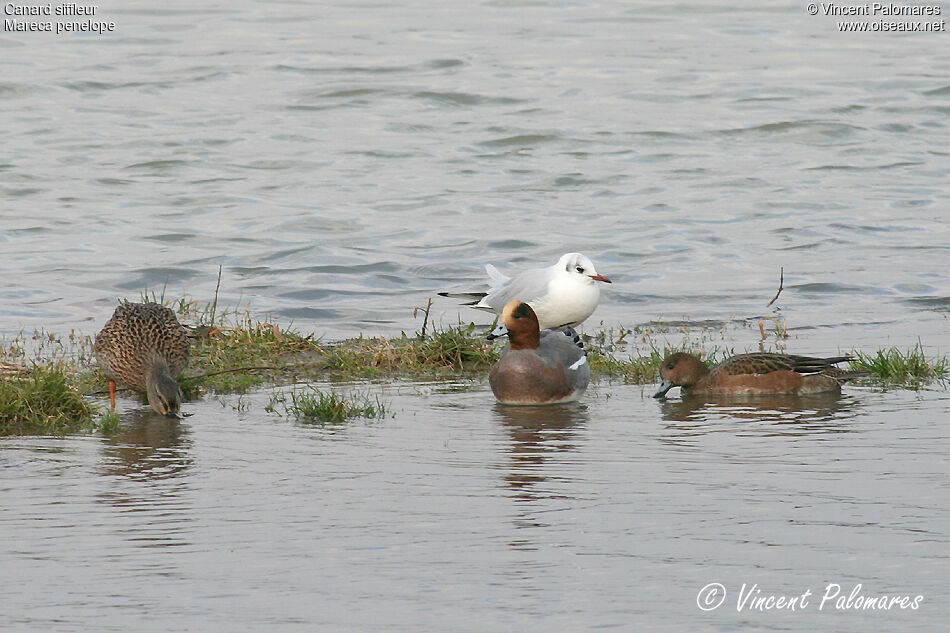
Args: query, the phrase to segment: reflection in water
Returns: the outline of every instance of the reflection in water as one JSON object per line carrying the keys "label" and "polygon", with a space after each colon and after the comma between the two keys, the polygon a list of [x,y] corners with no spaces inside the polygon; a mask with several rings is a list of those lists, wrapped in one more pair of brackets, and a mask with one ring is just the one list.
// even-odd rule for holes
{"label": "reflection in water", "polygon": [[[506,484],[513,492],[513,498],[518,502],[530,502],[545,499],[565,498],[563,494],[558,493],[541,485],[549,478],[544,474],[544,464],[553,456],[574,452],[577,448],[573,441],[576,428],[586,423],[589,417],[586,405],[571,403],[558,405],[538,406],[508,406],[496,404],[494,409],[509,432],[511,443],[508,453],[510,464],[504,479]],[[514,521],[515,528],[544,527],[548,525],[537,520],[534,504],[521,507]],[[533,549],[533,544],[520,539],[509,543],[514,549]]]}
{"label": "reflection in water", "polygon": [[103,451],[108,461],[104,470],[105,474],[139,478],[157,479],[181,476],[193,463],[187,452],[192,447],[187,428],[180,420],[160,415],[151,410],[142,409],[123,414],[123,418],[116,435],[103,443]]}
{"label": "reflection in water", "polygon": [[[176,419],[159,415],[148,408],[124,414],[117,435],[103,442],[104,465],[101,470],[108,488],[98,495],[98,503],[114,508],[117,535],[137,547],[150,548],[179,547],[190,543],[192,526],[195,519],[190,494],[189,474],[194,462],[190,454],[192,447],[188,425]],[[165,573],[177,573],[171,565]]]}
{"label": "reflection in water", "polygon": [[[845,433],[851,430],[848,420],[857,414],[854,410],[858,402],[854,397],[834,394],[817,394],[808,396],[780,395],[686,397],[679,400],[661,399],[659,403],[663,419],[671,422],[666,428],[692,431],[693,435],[707,433],[713,423],[720,420],[756,422],[769,425],[761,434],[766,435],[801,435],[825,433]],[[692,424],[680,425],[676,422],[687,422]]]}

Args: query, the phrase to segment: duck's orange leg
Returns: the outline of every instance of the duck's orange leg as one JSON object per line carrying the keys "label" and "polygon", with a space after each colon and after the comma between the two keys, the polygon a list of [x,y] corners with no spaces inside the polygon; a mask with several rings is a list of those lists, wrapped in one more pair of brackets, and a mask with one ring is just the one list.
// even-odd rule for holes
{"label": "duck's orange leg", "polygon": [[109,387],[110,401],[112,410],[116,409],[115,408],[115,400],[116,382],[113,380],[109,380]]}

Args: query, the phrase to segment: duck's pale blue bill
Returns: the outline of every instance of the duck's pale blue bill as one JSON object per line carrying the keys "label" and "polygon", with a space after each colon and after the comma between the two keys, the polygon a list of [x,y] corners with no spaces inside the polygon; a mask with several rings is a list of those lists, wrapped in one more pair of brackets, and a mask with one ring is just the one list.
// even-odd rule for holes
{"label": "duck's pale blue bill", "polygon": [[660,398],[665,396],[667,392],[675,386],[671,381],[664,381],[660,384],[659,388],[653,397],[656,398]]}
{"label": "duck's pale blue bill", "polygon": [[493,340],[500,337],[508,335],[508,329],[504,324],[500,324],[486,336],[488,340]]}

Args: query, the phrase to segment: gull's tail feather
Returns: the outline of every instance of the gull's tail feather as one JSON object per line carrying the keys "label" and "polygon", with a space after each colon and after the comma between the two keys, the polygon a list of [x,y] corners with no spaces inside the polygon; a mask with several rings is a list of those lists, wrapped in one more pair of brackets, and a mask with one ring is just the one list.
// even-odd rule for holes
{"label": "gull's tail feather", "polygon": [[439,292],[438,295],[440,296],[468,301],[468,303],[464,303],[461,305],[467,305],[472,306],[477,304],[488,294],[484,292],[462,292],[458,293],[446,292]]}

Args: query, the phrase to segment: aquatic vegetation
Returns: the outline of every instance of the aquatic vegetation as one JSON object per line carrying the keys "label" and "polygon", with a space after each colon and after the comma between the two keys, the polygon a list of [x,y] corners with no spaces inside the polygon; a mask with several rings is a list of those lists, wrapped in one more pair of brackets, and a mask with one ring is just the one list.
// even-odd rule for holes
{"label": "aquatic vegetation", "polygon": [[477,332],[474,323],[436,330],[425,337],[419,335],[411,337],[404,333],[398,338],[357,338],[324,347],[322,359],[314,367],[342,378],[392,376],[408,376],[487,372],[498,358],[498,349],[486,340],[484,333]]}
{"label": "aquatic vegetation", "polygon": [[66,335],[50,332],[43,328],[37,328],[31,333],[22,329],[12,340],[0,339],[0,358],[18,361],[28,360],[37,363],[48,364],[54,362],[61,362],[73,364],[90,364],[95,362],[94,347],[94,337],[75,330]]}
{"label": "aquatic vegetation", "polygon": [[919,342],[916,346],[905,352],[895,347],[870,353],[852,352],[855,359],[851,365],[851,370],[866,371],[870,377],[894,386],[898,385],[917,388],[924,384],[935,381],[947,381],[950,377],[950,360],[945,355],[927,359]]}
{"label": "aquatic vegetation", "polygon": [[120,416],[115,411],[106,409],[98,421],[98,429],[103,435],[110,436],[114,435],[117,433],[120,421]]}
{"label": "aquatic vegetation", "polygon": [[646,356],[639,356],[622,359],[598,349],[588,349],[588,361],[590,365],[592,374],[614,378],[621,378],[624,382],[633,384],[651,382],[657,375],[664,354],[655,350]]}
{"label": "aquatic vegetation", "polygon": [[270,323],[253,321],[248,318],[231,326],[216,328],[192,342],[190,370],[178,380],[185,393],[202,387],[221,392],[231,392],[242,391],[262,383],[280,381],[283,376],[293,373],[301,355],[320,351],[320,347],[311,336],[303,336],[289,329],[281,329]]}
{"label": "aquatic vegetation", "polygon": [[97,426],[93,415],[97,412],[72,384],[68,366],[60,362],[47,365],[36,365],[14,373],[7,373],[0,381],[0,436],[11,435],[56,435],[95,430]]}
{"label": "aquatic vegetation", "polygon": [[345,395],[334,391],[323,391],[313,386],[302,389],[293,389],[289,392],[279,392],[273,395],[265,410],[270,413],[275,413],[282,408],[283,414],[301,421],[311,421],[337,423],[356,417],[379,419],[385,417],[387,409],[377,396],[370,397],[369,394],[352,392]]}
{"label": "aquatic vegetation", "polygon": [[[169,300],[153,292],[142,299],[160,301],[172,308],[191,332],[191,362],[188,371],[177,378],[186,399],[199,397],[203,392],[240,393],[265,384],[283,385],[312,380],[345,380],[443,378],[486,378],[502,347],[485,339],[485,329],[471,323],[432,329],[423,323],[422,331],[393,337],[361,337],[329,343],[270,321],[252,318],[249,306],[241,309],[201,303],[183,298]],[[114,434],[120,421],[116,413],[102,413],[87,397],[107,394],[107,380],[95,361],[91,336],[75,331],[63,336],[40,329],[30,333],[22,330],[13,340],[0,340],[0,434],[59,434],[97,431]],[[722,327],[693,326],[678,322],[628,330],[601,327],[583,336],[593,380],[619,380],[630,385],[656,382],[660,363],[666,355],[678,351],[698,353],[709,366],[738,352],[722,345]],[[866,353],[854,351],[850,370],[866,372],[865,382],[891,388],[918,389],[927,384],[950,382],[950,360],[945,356],[926,357],[920,343],[908,351],[892,348]],[[355,416],[382,417],[387,409],[369,395],[343,395],[311,389],[292,391],[269,404],[268,409],[303,419],[338,420]]]}

